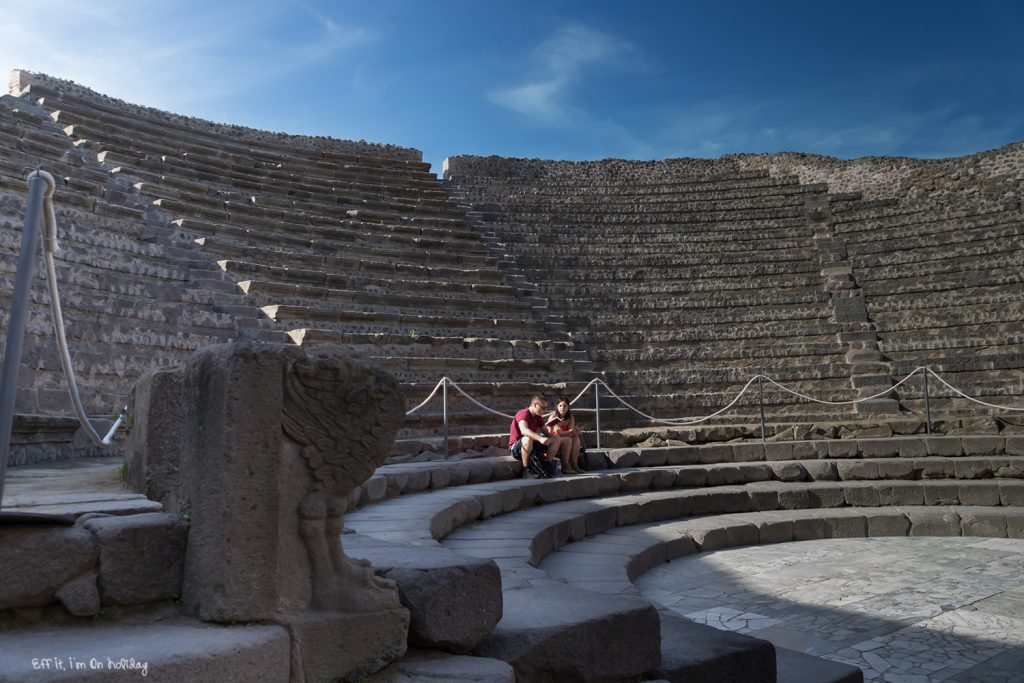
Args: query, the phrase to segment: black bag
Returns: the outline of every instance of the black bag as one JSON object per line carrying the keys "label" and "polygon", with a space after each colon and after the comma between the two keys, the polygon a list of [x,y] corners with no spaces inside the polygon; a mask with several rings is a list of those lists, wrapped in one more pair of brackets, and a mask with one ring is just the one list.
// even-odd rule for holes
{"label": "black bag", "polygon": [[539,454],[536,448],[528,458],[527,468],[530,473],[540,478],[550,478],[555,476],[554,465],[549,459]]}

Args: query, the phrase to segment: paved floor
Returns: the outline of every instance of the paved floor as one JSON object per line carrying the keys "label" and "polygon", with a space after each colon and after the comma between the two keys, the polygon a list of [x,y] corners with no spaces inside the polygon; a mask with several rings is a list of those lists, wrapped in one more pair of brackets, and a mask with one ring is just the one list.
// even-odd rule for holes
{"label": "paved floor", "polygon": [[879,538],[824,540],[722,550],[684,557],[646,573],[635,585],[647,597],[694,620],[723,629],[753,634],[785,647],[859,666],[865,672],[865,680],[889,683],[929,683],[933,681],[992,683],[1024,683],[1024,540],[963,538]]}

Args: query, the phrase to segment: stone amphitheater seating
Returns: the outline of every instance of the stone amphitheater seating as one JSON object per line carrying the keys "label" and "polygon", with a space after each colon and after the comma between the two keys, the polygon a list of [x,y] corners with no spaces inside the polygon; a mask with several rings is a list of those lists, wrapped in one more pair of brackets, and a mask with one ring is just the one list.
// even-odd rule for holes
{"label": "stone amphitheater seating", "polygon": [[[502,265],[527,272],[554,311],[564,311],[570,331],[615,391],[650,414],[665,416],[704,416],[727,404],[749,378],[761,372],[796,390],[836,402],[864,398],[888,388],[918,366],[927,365],[980,399],[1013,406],[1020,400],[1022,281],[1011,264],[1020,260],[1022,217],[1019,200],[1019,145],[985,154],[1002,159],[964,191],[932,190],[933,202],[881,160],[878,173],[902,177],[901,183],[874,183],[872,196],[832,190],[817,177],[842,187],[873,184],[861,174],[863,163],[783,155],[724,157],[718,160],[566,162],[457,156],[446,161],[446,181],[494,252],[510,255]],[[918,379],[886,398],[851,406],[815,406],[768,385],[764,401],[771,421],[849,420],[872,414],[923,413],[922,384]],[[986,412],[932,382],[932,414],[977,415]],[[925,161],[913,167],[929,183],[945,188],[945,174],[960,179],[955,159],[936,166]],[[757,422],[757,395],[751,391],[722,421]],[[1007,178],[1012,190],[996,202],[990,189]],[[876,196],[887,188],[898,196]]]}
{"label": "stone amphitheater seating", "polygon": [[[24,172],[42,162],[63,181],[56,198],[61,214],[69,239],[87,240],[104,278],[94,277],[91,314],[157,318],[139,326],[69,324],[79,356],[87,409],[104,415],[116,411],[136,376],[153,365],[173,363],[199,345],[249,338],[302,344],[345,344],[375,360],[402,380],[411,407],[423,399],[443,374],[461,383],[516,382],[516,391],[487,392],[498,410],[514,411],[529,393],[588,380],[589,361],[567,340],[562,322],[548,318],[546,304],[521,278],[505,276],[417,151],[380,145],[274,135],[175,116],[104,97],[71,83],[25,72],[14,72],[4,121],[18,139],[4,179],[12,225],[20,219]],[[47,351],[43,314],[37,312],[28,359],[38,370],[22,381],[33,400],[18,401],[24,413],[67,413],[61,380]],[[465,401],[453,400],[448,416],[452,432],[501,432],[493,417]],[[441,433],[442,409],[436,402],[409,420],[403,436],[423,438]],[[152,349],[138,361],[105,345],[107,335],[123,346],[132,339]],[[117,262],[119,252],[100,251],[113,241],[135,259],[153,261],[147,270]],[[16,235],[9,235],[5,261],[13,270]],[[79,245],[68,242],[66,252],[81,260]],[[157,286],[157,278],[174,281],[175,287]],[[159,306],[145,303],[146,297],[158,297]],[[100,244],[94,230],[108,234]]]}
{"label": "stone amphitheater seating", "polygon": [[[1021,144],[960,161],[843,161],[782,154],[657,162],[563,162],[467,157],[451,158],[442,184],[414,149],[269,133],[186,118],[113,100],[66,81],[16,71],[0,106],[0,243],[0,299],[8,302],[23,218],[26,173],[40,165],[58,178],[59,272],[74,359],[89,412],[105,416],[119,408],[139,374],[180,362],[199,347],[239,339],[346,347],[394,373],[411,408],[446,374],[480,402],[510,413],[535,391],[571,395],[596,375],[641,410],[670,417],[707,415],[726,404],[758,372],[811,395],[846,401],[872,396],[924,364],[984,401],[1021,405],[1023,297],[1022,258]],[[632,582],[649,568],[683,555],[723,547],[821,538],[890,535],[969,535],[1024,538],[1024,428],[1008,419],[969,422],[985,412],[932,383],[933,426],[990,432],[982,436],[921,436],[922,387],[910,381],[891,398],[844,406],[811,405],[770,384],[763,391],[775,441],[730,438],[759,436],[756,392],[707,426],[656,430],[604,396],[605,445],[631,446],[653,437],[710,444],[588,452],[589,474],[544,481],[523,481],[519,463],[507,457],[392,464],[379,468],[347,501],[345,552],[371,561],[378,574],[396,582],[410,619],[407,654],[370,680],[618,680],[859,681],[859,672],[751,637],[692,623],[640,597]],[[100,488],[46,492],[59,470],[18,471],[3,502],[13,511],[71,514],[76,525],[1,528],[0,563],[14,579],[0,586],[0,681],[25,679],[32,653],[58,650],[67,658],[152,652],[152,673],[166,678],[284,680],[292,676],[289,634],[279,625],[213,626],[179,614],[189,515],[112,486],[114,464],[91,464]],[[18,405],[16,464],[58,457],[73,431],[40,277],[35,285]],[[448,424],[467,446],[502,445],[505,422],[450,389]],[[444,426],[437,402],[407,418],[399,434],[406,452],[429,448]],[[23,540],[58,576],[10,564]],[[801,440],[802,435],[858,436],[853,424],[876,425],[879,439]],[[100,605],[116,618],[81,629],[67,614],[93,617]]]}
{"label": "stone amphitheater seating", "polygon": [[[378,573],[399,583],[402,600],[411,613],[409,643],[419,649],[384,672],[379,680],[402,680],[397,671],[421,666],[424,658],[454,677],[501,667],[493,659],[507,661],[520,680],[550,680],[571,675],[587,681],[641,676],[668,680],[861,681],[852,668],[788,651],[752,636],[722,632],[683,619],[640,598],[631,583],[649,569],[682,555],[730,546],[842,537],[942,535],[1024,538],[1024,436],[967,436],[709,445],[591,452],[589,474],[545,480],[523,480],[519,463],[508,457],[384,465],[348,498],[346,553],[371,560]],[[98,571],[106,605],[151,605],[177,590],[174,552],[181,552],[182,523],[174,516],[158,512],[99,518],[87,512],[124,512],[114,500],[96,500],[65,511],[82,517],[73,534],[92,533],[100,549]],[[211,649],[226,648],[257,657],[266,680],[283,680],[275,627],[243,626],[210,630],[209,649],[170,648],[176,659],[156,658],[154,663],[175,671],[194,671]],[[187,620],[147,622],[139,617],[141,637],[184,642],[211,627]],[[124,637],[123,627],[106,626],[75,637],[62,634],[74,654]],[[18,672],[26,665],[4,649],[2,670]],[[25,497],[19,511],[61,509]],[[37,647],[31,627],[18,643],[29,649]],[[122,573],[129,555],[142,571]],[[140,554],[163,548],[144,562]],[[211,680],[220,668],[202,673]],[[57,598],[74,605],[66,592]]]}

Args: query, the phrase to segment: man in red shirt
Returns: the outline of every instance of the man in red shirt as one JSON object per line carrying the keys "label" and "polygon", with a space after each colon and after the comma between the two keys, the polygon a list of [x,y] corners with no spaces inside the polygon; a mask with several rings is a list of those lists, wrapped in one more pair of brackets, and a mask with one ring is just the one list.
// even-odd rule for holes
{"label": "man in red shirt", "polygon": [[531,453],[535,453],[540,458],[548,457],[553,458],[557,455],[561,440],[544,434],[544,422],[543,415],[547,408],[547,401],[542,395],[534,395],[531,399],[529,407],[519,410],[515,415],[510,427],[509,447],[512,455],[522,461],[524,468],[529,468],[529,458]]}

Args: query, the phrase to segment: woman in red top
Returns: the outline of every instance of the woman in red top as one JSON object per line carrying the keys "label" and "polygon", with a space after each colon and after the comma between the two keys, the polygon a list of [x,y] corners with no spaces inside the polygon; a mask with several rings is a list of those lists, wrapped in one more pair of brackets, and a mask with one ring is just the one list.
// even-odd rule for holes
{"label": "woman in red top", "polygon": [[545,418],[548,430],[551,435],[560,439],[560,446],[558,450],[561,455],[562,465],[562,471],[568,473],[581,473],[585,471],[579,468],[578,458],[581,446],[580,435],[580,429],[576,426],[569,402],[566,398],[560,397],[555,406],[555,411]]}

